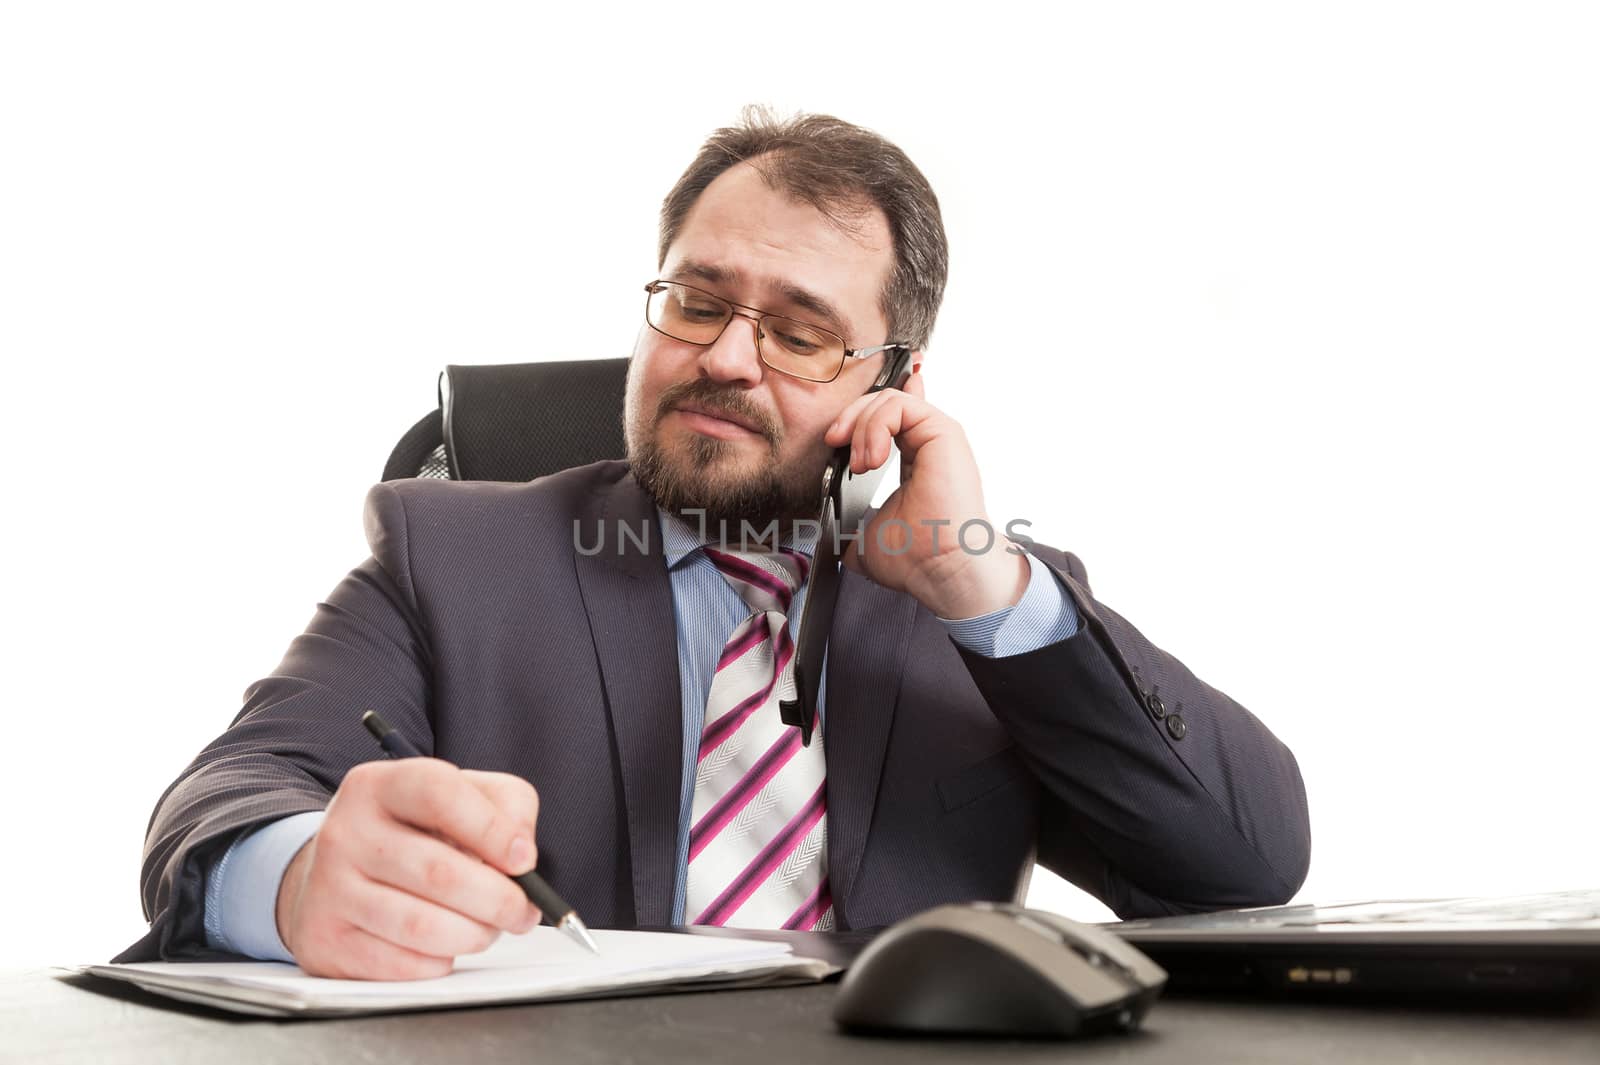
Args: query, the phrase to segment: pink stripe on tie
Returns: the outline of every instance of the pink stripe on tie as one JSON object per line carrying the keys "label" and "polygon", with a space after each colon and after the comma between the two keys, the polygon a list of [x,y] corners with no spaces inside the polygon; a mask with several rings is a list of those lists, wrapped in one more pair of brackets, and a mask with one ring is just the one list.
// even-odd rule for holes
{"label": "pink stripe on tie", "polygon": [[832,904],[831,894],[828,877],[824,877],[810,896],[780,928],[787,930],[812,930],[817,923]]}
{"label": "pink stripe on tie", "polygon": [[720,925],[740,908],[745,902],[795,850],[825,813],[825,784],[822,784],[803,807],[710,906],[691,923]]}
{"label": "pink stripe on tie", "polygon": [[763,616],[753,615],[751,619],[760,622],[751,626],[747,632],[727,644],[719,658],[715,672],[719,672],[751,649],[769,638],[770,631]]}
{"label": "pink stripe on tie", "polygon": [[794,561],[798,567],[798,584],[804,585],[810,568],[810,559],[803,553],[789,549],[780,549],[782,553]]}
{"label": "pink stripe on tie", "polygon": [[782,611],[787,611],[793,590],[787,583],[758,566],[706,546],[705,552],[725,575],[762,589],[777,600]]}
{"label": "pink stripe on tie", "polygon": [[766,703],[778,679],[795,651],[785,629],[780,638],[780,646],[774,675],[761,689],[742,700],[732,709],[704,727],[697,762],[702,760],[735,733],[746,720]]}
{"label": "pink stripe on tie", "polygon": [[701,819],[691,831],[689,859],[693,860],[717,835],[725,825],[735,818],[776,774],[787,764],[801,747],[799,730],[786,728],[783,735],[751,768]]}

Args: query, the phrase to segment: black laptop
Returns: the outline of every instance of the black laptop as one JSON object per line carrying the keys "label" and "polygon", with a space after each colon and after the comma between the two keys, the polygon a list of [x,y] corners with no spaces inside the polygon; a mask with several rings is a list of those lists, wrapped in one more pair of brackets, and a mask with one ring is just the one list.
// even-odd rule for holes
{"label": "black laptop", "polygon": [[1509,897],[1371,901],[1326,905],[1294,905],[1129,921],[1105,926],[1134,944],[1168,970],[1173,988],[1212,990],[1264,990],[1296,994],[1492,992],[1560,996],[1593,994],[1600,985],[1600,890],[1579,890]]}

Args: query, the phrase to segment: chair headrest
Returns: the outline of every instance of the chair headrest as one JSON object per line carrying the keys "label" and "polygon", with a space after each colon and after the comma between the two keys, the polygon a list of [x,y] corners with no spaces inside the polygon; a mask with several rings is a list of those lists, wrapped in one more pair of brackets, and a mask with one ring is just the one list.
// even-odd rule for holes
{"label": "chair headrest", "polygon": [[441,373],[439,384],[445,449],[452,477],[461,480],[525,481],[564,469],[607,459],[624,459],[623,400],[629,358],[493,365],[450,365]]}

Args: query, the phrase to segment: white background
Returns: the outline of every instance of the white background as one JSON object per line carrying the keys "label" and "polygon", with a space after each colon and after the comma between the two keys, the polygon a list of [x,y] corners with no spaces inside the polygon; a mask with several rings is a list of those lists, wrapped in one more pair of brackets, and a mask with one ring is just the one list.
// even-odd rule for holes
{"label": "white background", "polygon": [[[103,960],[143,932],[137,889],[142,831],[160,791],[234,715],[246,684],[271,670],[320,597],[365,555],[359,507],[397,437],[432,405],[442,364],[626,355],[632,349],[661,198],[707,133],[751,101],[835,113],[889,135],[924,168],[944,204],[954,266],[926,372],[929,399],[965,424],[985,474],[990,510],[1085,558],[1098,596],[1265,720],[1300,756],[1314,817],[1314,866],[1301,898],[1600,887],[1593,824],[1596,401],[1600,275],[1600,33],[1590,4],[1464,3],[961,5],[956,16],[928,4],[589,6],[559,15],[533,5],[9,3],[0,17],[0,345],[5,368],[3,905],[0,965]],[[1033,902],[1087,918],[1105,911],[1058,881],[1037,878]]]}

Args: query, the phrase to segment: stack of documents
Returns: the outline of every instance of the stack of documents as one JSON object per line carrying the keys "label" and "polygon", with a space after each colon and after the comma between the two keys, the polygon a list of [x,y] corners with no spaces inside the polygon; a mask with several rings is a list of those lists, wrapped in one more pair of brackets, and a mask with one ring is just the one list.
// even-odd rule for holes
{"label": "stack of documents", "polygon": [[238,1012],[271,1016],[333,1016],[563,999],[606,997],[667,991],[816,982],[839,969],[823,960],[795,956],[786,943],[668,933],[594,930],[601,954],[591,955],[554,928],[542,926],[522,935],[504,935],[485,952],[458,958],[453,972],[441,978],[397,982],[330,979],[309,976],[293,964],[270,962],[171,962],[83,966],[79,971],[129,982],[158,994]]}

